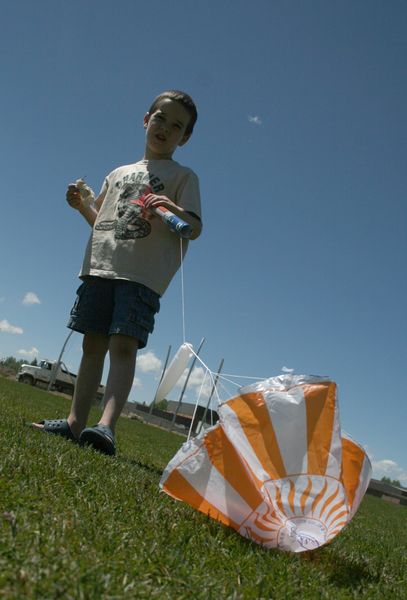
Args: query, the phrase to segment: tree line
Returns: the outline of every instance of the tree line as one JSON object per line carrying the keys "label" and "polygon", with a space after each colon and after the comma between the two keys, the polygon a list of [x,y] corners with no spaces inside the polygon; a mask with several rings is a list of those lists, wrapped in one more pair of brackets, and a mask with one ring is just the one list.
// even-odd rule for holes
{"label": "tree line", "polygon": [[396,486],[397,487],[403,487],[400,482],[399,480],[393,480],[388,477],[384,477],[386,476],[382,477],[380,481],[384,483],[385,483]]}
{"label": "tree line", "polygon": [[38,362],[35,357],[30,363],[26,360],[22,359],[17,359],[12,356],[0,359],[0,368],[4,371],[11,373],[17,374],[20,368],[24,364],[29,364],[34,366],[38,366]]}

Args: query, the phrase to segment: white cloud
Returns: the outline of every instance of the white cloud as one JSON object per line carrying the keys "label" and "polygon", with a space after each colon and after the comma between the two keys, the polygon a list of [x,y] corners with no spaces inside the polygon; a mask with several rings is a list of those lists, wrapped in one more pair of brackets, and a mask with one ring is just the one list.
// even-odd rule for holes
{"label": "white cloud", "polygon": [[137,359],[137,369],[143,373],[154,372],[159,373],[162,368],[162,361],[151,351],[149,351],[139,355]]}
{"label": "white cloud", "polygon": [[259,116],[253,116],[249,115],[248,118],[249,122],[256,125],[260,125],[262,124],[262,120],[261,119]]}
{"label": "white cloud", "polygon": [[380,479],[384,476],[394,480],[398,480],[403,486],[407,486],[407,470],[401,467],[394,461],[390,459],[381,459],[383,460],[374,461],[372,462],[373,472],[373,477],[376,479]]}
{"label": "white cloud", "polygon": [[22,301],[23,305],[28,305],[41,304],[41,302],[36,293],[32,292],[27,292],[24,297]]}
{"label": "white cloud", "polygon": [[142,387],[142,383],[140,379],[138,377],[134,377],[133,383],[132,386],[137,388],[141,388]]}
{"label": "white cloud", "polygon": [[285,366],[282,367],[282,372],[286,373],[290,373],[290,374],[294,373],[294,368],[289,368]]}
{"label": "white cloud", "polygon": [[39,355],[39,351],[37,348],[33,347],[30,350],[20,349],[17,353],[22,356],[33,359],[34,358]]}
{"label": "white cloud", "polygon": [[384,459],[374,463],[375,466],[385,471],[390,471],[397,467],[397,463],[394,461],[388,459]]}
{"label": "white cloud", "polygon": [[23,329],[20,327],[12,325],[6,320],[5,319],[0,321],[0,332],[15,334],[23,334]]}

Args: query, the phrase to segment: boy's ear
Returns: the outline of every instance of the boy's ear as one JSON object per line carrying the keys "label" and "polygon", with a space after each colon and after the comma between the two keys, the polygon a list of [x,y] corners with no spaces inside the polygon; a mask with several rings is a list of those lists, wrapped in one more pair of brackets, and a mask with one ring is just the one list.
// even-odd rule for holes
{"label": "boy's ear", "polygon": [[191,134],[185,134],[179,143],[178,146],[182,146],[186,144],[191,136]]}
{"label": "boy's ear", "polygon": [[144,116],[143,120],[143,124],[144,128],[147,128],[148,123],[150,119],[150,114],[148,113],[147,112]]}

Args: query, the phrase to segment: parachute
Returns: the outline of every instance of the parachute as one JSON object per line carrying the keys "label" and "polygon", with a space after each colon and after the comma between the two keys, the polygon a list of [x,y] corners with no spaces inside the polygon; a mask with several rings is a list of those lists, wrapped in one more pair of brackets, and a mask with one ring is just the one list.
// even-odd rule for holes
{"label": "parachute", "polygon": [[238,395],[219,404],[219,422],[185,443],[166,467],[160,482],[160,488],[171,497],[184,502],[201,512],[236,530],[241,535],[267,548],[293,552],[312,550],[331,542],[349,522],[358,508],[370,481],[372,469],[369,459],[362,447],[341,431],[337,398],[337,385],[328,378],[315,376],[283,374],[240,388]]}
{"label": "parachute", "polygon": [[185,370],[189,361],[193,357],[194,353],[192,344],[184,342],[179,348],[167,369],[166,370],[158,387],[155,396],[155,402],[157,403],[164,399],[178,381]]}

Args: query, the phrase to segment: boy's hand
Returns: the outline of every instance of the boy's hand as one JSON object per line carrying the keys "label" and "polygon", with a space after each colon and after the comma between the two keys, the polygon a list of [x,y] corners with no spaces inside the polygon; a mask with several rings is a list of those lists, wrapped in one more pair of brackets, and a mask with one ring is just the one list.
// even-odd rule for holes
{"label": "boy's hand", "polygon": [[151,193],[145,195],[143,199],[144,201],[144,208],[147,210],[154,210],[155,208],[162,207],[166,208],[171,211],[178,209],[177,205],[167,197],[162,195],[158,195]]}
{"label": "boy's hand", "polygon": [[69,184],[68,189],[66,193],[66,199],[69,205],[73,208],[79,210],[83,203],[81,195],[79,190],[76,184]]}
{"label": "boy's hand", "polygon": [[199,218],[181,208],[175,203],[167,197],[163,195],[157,195],[152,193],[148,193],[143,198],[144,210],[148,211],[153,216],[155,209],[164,208],[171,212],[187,223],[192,228],[192,233],[188,236],[190,240],[198,238],[202,228],[202,224]]}

